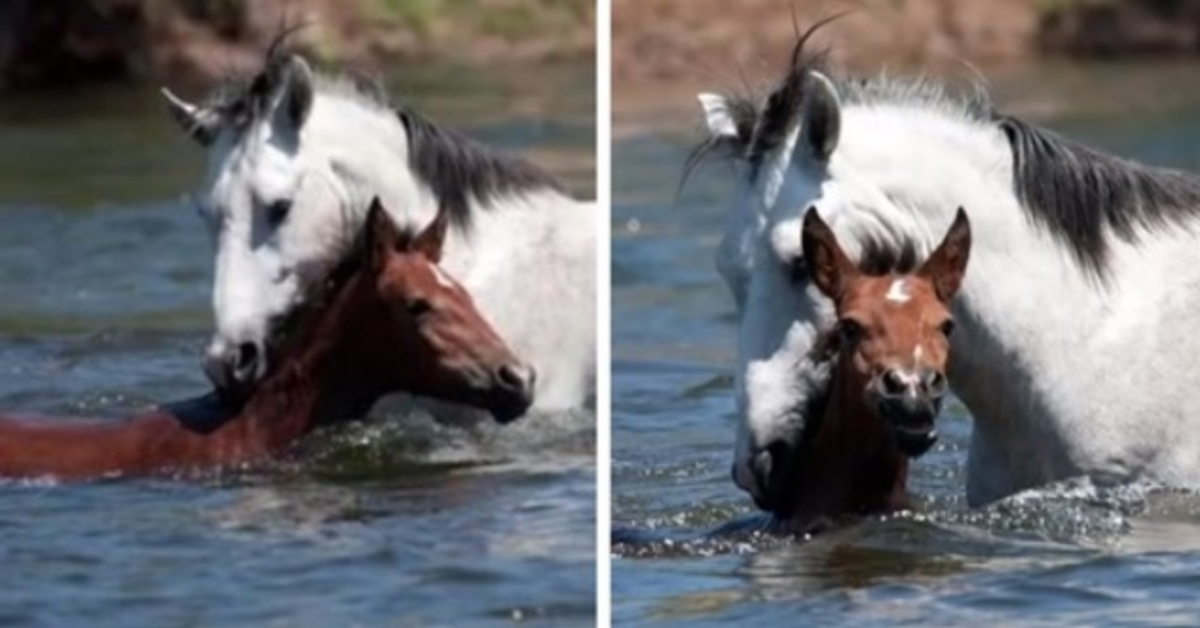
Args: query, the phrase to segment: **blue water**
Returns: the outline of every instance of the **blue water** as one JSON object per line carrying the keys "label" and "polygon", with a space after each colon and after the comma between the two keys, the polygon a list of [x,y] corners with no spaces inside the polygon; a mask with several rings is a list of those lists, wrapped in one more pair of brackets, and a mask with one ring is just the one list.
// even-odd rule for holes
{"label": "blue water", "polygon": [[[592,625],[595,612],[595,412],[527,417],[506,428],[450,429],[384,402],[363,422],[308,437],[285,461],[250,472],[228,473],[194,481],[124,480],[67,485],[0,483],[0,626],[242,626],[465,625],[530,618],[554,625]],[[155,403],[190,397],[206,391],[199,358],[210,327],[211,248],[205,228],[181,199],[201,175],[202,155],[173,128],[151,86],[76,94],[9,96],[0,104],[0,409],[120,418]],[[396,85],[397,95],[491,143],[530,155],[551,167],[582,197],[594,195],[594,118],[591,68],[563,67],[535,81],[426,72]]]}
{"label": "blue water", "polygon": [[[981,510],[966,508],[964,466],[971,422],[961,405],[952,402],[944,413],[937,447],[914,464],[910,481],[918,512],[869,519],[804,542],[763,536],[715,542],[697,537],[729,521],[753,514],[752,502],[729,479],[734,429],[732,382],[735,328],[732,301],[713,267],[713,253],[721,233],[723,207],[732,191],[732,174],[719,166],[702,170],[676,200],[675,191],[683,161],[699,130],[681,127],[624,136],[614,146],[613,273],[613,525],[640,530],[657,542],[615,546],[613,562],[613,616],[615,624],[680,623],[717,626],[744,621],[762,625],[1200,625],[1200,498],[1143,486],[1100,489],[1085,482],[1069,482],[1022,494]],[[1081,140],[1148,162],[1200,171],[1200,107],[1155,113],[1062,114],[1048,123]]]}

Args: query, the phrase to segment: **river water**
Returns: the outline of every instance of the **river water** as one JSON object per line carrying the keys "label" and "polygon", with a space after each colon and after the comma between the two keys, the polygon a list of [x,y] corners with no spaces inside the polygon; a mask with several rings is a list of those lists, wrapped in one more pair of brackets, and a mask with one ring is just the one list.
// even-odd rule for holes
{"label": "river water", "polygon": [[[699,128],[676,124],[652,131],[634,121],[614,147],[613,272],[613,520],[618,529],[637,531],[643,542],[615,546],[613,561],[613,623],[680,623],[716,626],[744,621],[765,625],[1195,625],[1200,622],[1200,498],[1143,485],[1099,489],[1085,482],[1069,482],[1020,494],[984,509],[966,508],[964,467],[971,422],[962,405],[952,402],[942,416],[938,446],[914,464],[910,481],[918,512],[861,521],[805,542],[761,537],[714,541],[701,536],[728,521],[753,516],[753,504],[729,479],[734,427],[732,381],[735,326],[732,302],[712,263],[733,178],[721,167],[706,168],[675,198],[681,166]],[[1187,89],[1174,66],[1153,82],[1141,68],[1058,69],[1058,75],[1026,77],[1009,85],[1000,101],[1031,103],[1026,109],[1054,114],[1045,122],[1085,142],[1152,163],[1200,171],[1200,99],[1180,97]],[[1128,93],[1129,108],[1080,90],[1071,101],[1062,86],[1100,84],[1105,95]],[[699,118],[692,110],[677,119]],[[1148,107],[1156,99],[1171,106]]]}
{"label": "river water", "polygon": [[[286,463],[198,480],[119,480],[66,485],[27,483],[0,484],[0,625],[178,626],[207,625],[472,625],[533,618],[557,625],[592,625],[595,611],[595,412],[529,417],[507,428],[451,429],[384,403],[363,423],[330,430],[307,439]],[[88,91],[6,96],[0,103],[0,410],[119,418],[156,403],[195,396],[207,390],[198,362],[210,323],[211,246],[206,231],[183,197],[202,175],[203,155],[170,124],[152,85]],[[594,196],[594,74],[590,64],[577,63],[521,75],[475,74],[461,68],[419,68],[390,80],[393,95],[491,144],[526,154],[551,168],[582,198]]]}

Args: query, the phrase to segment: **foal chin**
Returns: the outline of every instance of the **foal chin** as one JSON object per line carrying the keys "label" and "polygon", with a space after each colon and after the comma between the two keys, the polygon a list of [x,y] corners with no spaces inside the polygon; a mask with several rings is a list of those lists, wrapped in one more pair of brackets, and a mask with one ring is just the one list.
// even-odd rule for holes
{"label": "foal chin", "polygon": [[[880,418],[889,428],[898,448],[909,458],[918,458],[927,452],[937,441],[936,421],[941,409],[945,393],[944,388],[936,391],[925,390],[915,387],[896,392],[890,391],[883,382],[884,374],[873,378],[867,389],[868,401]],[[937,378],[944,382],[945,377],[939,374]]]}

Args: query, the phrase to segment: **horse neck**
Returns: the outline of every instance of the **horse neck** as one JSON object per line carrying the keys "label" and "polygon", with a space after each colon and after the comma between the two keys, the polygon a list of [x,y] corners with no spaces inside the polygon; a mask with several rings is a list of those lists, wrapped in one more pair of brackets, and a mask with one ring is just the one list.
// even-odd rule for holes
{"label": "horse neck", "polygon": [[328,306],[317,306],[302,315],[297,324],[298,330],[278,362],[280,366],[260,384],[236,419],[243,422],[249,432],[272,448],[278,448],[324,424],[358,416],[366,411],[385,391],[379,377],[383,370],[376,367],[372,349],[392,347],[380,334],[387,328],[382,305],[374,298],[366,278],[356,274],[335,290]]}
{"label": "horse neck", "polygon": [[835,371],[830,397],[818,431],[813,440],[804,478],[809,485],[804,494],[812,496],[809,504],[802,504],[798,510],[808,519],[851,513],[865,514],[897,510],[905,505],[908,460],[898,448],[888,427],[874,409],[867,403],[863,391],[866,383],[853,370],[849,358],[839,358]]}
{"label": "horse neck", "polygon": [[[924,251],[933,250],[960,205],[970,213],[973,237],[970,263],[963,285],[952,306],[958,323],[948,370],[952,387],[973,413],[995,409],[1007,421],[1031,414],[1010,407],[1014,400],[1029,404],[1037,382],[1026,374],[1030,364],[1068,364],[1060,358],[1096,331],[1109,296],[1083,273],[1066,250],[1028,218],[1014,190],[1011,147],[999,127],[935,112],[888,108],[849,107],[839,151],[845,149],[845,166],[854,175],[880,186],[910,231],[898,235],[917,239]],[[870,216],[881,223],[897,223],[889,217]],[[1047,307],[1059,303],[1069,303],[1071,307]],[[868,204],[859,211],[877,211]]]}

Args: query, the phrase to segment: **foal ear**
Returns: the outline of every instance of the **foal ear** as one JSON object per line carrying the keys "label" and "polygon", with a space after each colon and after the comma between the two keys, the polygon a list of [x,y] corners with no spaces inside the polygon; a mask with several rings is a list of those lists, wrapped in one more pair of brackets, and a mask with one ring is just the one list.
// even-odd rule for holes
{"label": "foal ear", "polygon": [[821,163],[826,163],[838,144],[840,133],[840,101],[832,82],[820,72],[810,70],[807,77],[801,123],[801,134],[797,144],[797,150],[802,149],[809,155]]}
{"label": "foal ear", "polygon": [[211,109],[192,104],[185,101],[177,96],[167,88],[163,87],[160,92],[167,102],[169,112],[172,118],[183,130],[190,137],[201,145],[206,147],[211,144],[219,132],[220,128],[220,115]]}
{"label": "foal ear", "polygon": [[368,211],[365,223],[365,237],[364,250],[367,260],[368,266],[374,274],[380,274],[386,266],[389,258],[399,246],[401,237],[399,231],[378,197],[374,197]]}
{"label": "foal ear", "polygon": [[939,298],[944,302],[950,301],[959,289],[968,263],[972,238],[970,224],[965,210],[960,207],[953,222],[943,240],[921,267],[917,274],[931,281]]}
{"label": "foal ear", "polygon": [[411,245],[413,250],[422,254],[436,264],[440,262],[442,250],[448,227],[448,213],[440,207],[432,222],[418,234]]}
{"label": "foal ear", "polygon": [[801,232],[802,252],[808,275],[821,292],[830,298],[836,300],[841,296],[849,280],[855,276],[857,270],[839,245],[833,232],[820,216],[815,208],[810,208],[805,215]]}

